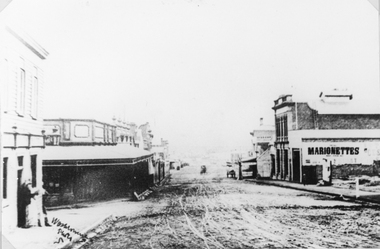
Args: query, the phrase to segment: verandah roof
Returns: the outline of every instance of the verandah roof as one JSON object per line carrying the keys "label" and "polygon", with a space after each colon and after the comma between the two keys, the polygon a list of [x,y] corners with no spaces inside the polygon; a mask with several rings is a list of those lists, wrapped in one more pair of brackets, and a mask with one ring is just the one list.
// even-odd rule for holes
{"label": "verandah roof", "polygon": [[257,162],[257,161],[256,157],[252,157],[248,158],[245,158],[240,161],[243,163]]}
{"label": "verandah roof", "polygon": [[114,146],[49,146],[44,149],[43,166],[91,166],[113,164],[111,165],[133,164],[141,160],[147,159],[153,155],[151,152],[126,145],[118,145]]}

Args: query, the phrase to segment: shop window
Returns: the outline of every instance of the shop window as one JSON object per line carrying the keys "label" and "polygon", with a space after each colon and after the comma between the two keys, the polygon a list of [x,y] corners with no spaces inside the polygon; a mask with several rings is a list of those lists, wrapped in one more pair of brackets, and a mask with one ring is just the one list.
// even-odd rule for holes
{"label": "shop window", "polygon": [[7,188],[8,184],[7,180],[8,172],[8,158],[3,158],[3,187],[2,185],[3,189],[3,199],[7,199]]}
{"label": "shop window", "polygon": [[60,193],[61,189],[61,185],[59,181],[59,179],[53,179],[49,181],[48,184],[47,188],[49,193],[56,194]]}

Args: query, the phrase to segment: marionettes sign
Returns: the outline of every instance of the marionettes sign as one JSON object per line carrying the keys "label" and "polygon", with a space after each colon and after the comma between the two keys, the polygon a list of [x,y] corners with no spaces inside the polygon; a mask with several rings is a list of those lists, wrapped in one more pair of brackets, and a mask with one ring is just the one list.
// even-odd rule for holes
{"label": "marionettes sign", "polygon": [[336,156],[345,155],[359,155],[359,147],[307,147],[307,151],[308,155],[338,155]]}

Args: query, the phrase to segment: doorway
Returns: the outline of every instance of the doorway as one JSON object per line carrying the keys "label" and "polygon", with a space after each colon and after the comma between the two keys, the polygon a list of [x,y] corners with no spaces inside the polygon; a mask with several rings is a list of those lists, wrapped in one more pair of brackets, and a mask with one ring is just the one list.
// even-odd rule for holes
{"label": "doorway", "polygon": [[293,157],[292,170],[293,176],[292,180],[295,182],[300,182],[300,150],[298,149],[292,149],[292,159]]}

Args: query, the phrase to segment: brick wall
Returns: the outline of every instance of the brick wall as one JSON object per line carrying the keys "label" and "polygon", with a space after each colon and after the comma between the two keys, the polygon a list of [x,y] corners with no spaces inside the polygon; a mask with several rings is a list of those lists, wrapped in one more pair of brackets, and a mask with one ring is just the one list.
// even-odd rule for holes
{"label": "brick wall", "polygon": [[315,128],[314,119],[314,111],[306,104],[308,103],[297,103],[297,110],[298,128],[299,130],[308,129],[313,129]]}
{"label": "brick wall", "polygon": [[333,179],[348,179],[350,175],[358,176],[365,175],[372,176],[376,176],[379,174],[380,170],[380,165],[375,164],[371,165],[353,164],[347,164],[345,165],[333,165],[332,170],[332,175]]}
{"label": "brick wall", "polygon": [[318,118],[319,129],[380,129],[380,115],[319,115]]}

